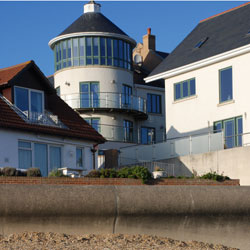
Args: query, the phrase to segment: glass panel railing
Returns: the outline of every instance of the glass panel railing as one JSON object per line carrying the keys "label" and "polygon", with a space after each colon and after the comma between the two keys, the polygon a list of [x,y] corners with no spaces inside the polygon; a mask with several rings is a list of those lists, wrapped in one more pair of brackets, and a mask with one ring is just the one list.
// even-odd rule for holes
{"label": "glass panel railing", "polygon": [[109,108],[124,109],[135,110],[141,112],[146,113],[146,100],[140,97],[139,97],[117,93],[105,92],[82,92],[78,93],[65,95],[61,95],[61,98],[70,106],[75,109],[82,108]]}

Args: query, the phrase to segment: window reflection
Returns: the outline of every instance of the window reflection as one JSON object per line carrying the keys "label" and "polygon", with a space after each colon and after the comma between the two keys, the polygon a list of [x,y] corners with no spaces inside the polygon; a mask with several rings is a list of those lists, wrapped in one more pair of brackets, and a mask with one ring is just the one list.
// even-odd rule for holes
{"label": "window reflection", "polygon": [[56,71],[66,67],[76,66],[83,65],[105,65],[118,67],[127,69],[131,70],[131,62],[132,49],[129,43],[122,40],[115,39],[102,37],[78,37],[80,38],[75,38],[61,41],[56,44],[54,49],[55,57],[55,69]]}

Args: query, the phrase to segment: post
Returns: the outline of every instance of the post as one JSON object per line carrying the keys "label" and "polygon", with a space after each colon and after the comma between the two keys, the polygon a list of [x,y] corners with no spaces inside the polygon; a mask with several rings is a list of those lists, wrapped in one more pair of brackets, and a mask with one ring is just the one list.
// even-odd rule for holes
{"label": "post", "polygon": [[211,152],[211,134],[209,131],[208,138],[208,151]]}
{"label": "post", "polygon": [[189,153],[191,156],[192,152],[192,136],[190,136],[189,139]]}
{"label": "post", "polygon": [[92,149],[91,150],[91,151],[93,155],[93,170],[97,169],[95,167],[96,163],[95,158],[95,153],[96,153],[98,148],[98,144],[94,144]]}

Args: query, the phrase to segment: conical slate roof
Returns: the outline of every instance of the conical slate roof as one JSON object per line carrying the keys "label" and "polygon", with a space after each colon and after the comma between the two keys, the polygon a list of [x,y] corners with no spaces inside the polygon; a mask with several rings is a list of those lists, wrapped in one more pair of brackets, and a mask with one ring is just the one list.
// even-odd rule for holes
{"label": "conical slate roof", "polygon": [[107,18],[103,15],[101,13],[93,12],[88,12],[90,13],[85,13],[81,16],[75,21],[67,28],[61,33],[60,32],[59,36],[73,33],[88,32],[98,32],[113,33],[127,36],[129,36],[125,33]]}

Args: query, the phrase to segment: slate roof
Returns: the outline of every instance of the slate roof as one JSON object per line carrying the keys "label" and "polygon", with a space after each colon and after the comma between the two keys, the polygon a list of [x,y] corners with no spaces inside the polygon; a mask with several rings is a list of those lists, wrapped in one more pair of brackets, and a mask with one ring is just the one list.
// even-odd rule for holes
{"label": "slate roof", "polygon": [[[186,65],[232,50],[245,45],[250,44],[250,34],[246,35],[250,29],[250,4],[246,3],[235,8],[201,21],[194,29],[173,51],[168,57],[151,72],[149,76],[151,76],[177,68]],[[194,48],[199,41],[204,38],[208,38],[206,42],[199,48]]]}
{"label": "slate roof", "polygon": [[89,13],[85,13],[81,16],[75,21],[67,28],[61,33],[60,32],[59,36],[73,33],[86,32],[102,32],[113,33],[126,36],[128,35],[124,32],[107,18],[103,15],[101,13],[91,12]]}
{"label": "slate roof", "polygon": [[28,67],[33,67],[40,75],[40,77],[44,78],[45,83],[45,87],[47,90],[45,94],[47,99],[48,105],[48,109],[53,115],[57,115],[59,119],[68,128],[63,128],[52,126],[29,123],[22,119],[12,107],[12,104],[6,102],[4,98],[0,95],[0,127],[10,129],[21,131],[33,132],[47,134],[51,135],[68,137],[78,139],[90,141],[97,143],[102,143],[106,140],[93,128],[72,109],[57,95],[55,90],[51,86],[47,79],[40,71],[33,61],[30,61],[25,63],[0,70],[0,79],[5,79],[5,83],[1,85],[12,86],[13,84],[13,79],[24,70],[28,69]]}

